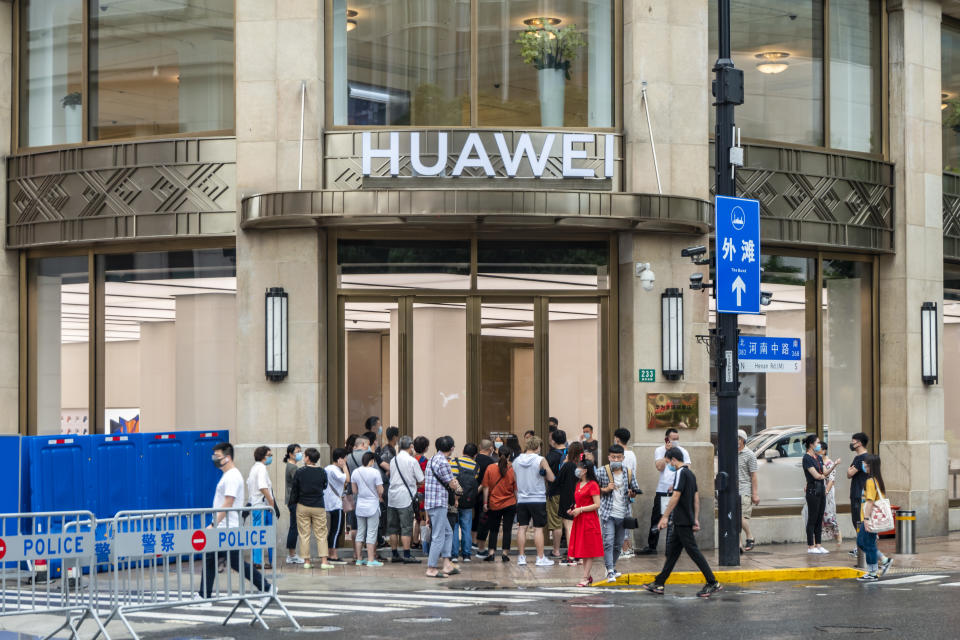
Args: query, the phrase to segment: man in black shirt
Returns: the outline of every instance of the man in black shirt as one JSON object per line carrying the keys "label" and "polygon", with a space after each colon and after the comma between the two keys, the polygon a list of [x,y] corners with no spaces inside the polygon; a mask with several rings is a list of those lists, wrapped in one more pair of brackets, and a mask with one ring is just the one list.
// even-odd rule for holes
{"label": "man in black shirt", "polygon": [[676,471],[673,489],[669,502],[661,517],[658,528],[662,530],[667,528],[671,514],[673,515],[673,530],[666,543],[666,560],[662,571],[655,577],[654,582],[643,585],[646,590],[659,595],[663,594],[664,586],[681,554],[684,549],[705,577],[706,583],[696,596],[706,598],[721,590],[722,586],[717,581],[709,565],[699,549],[693,533],[700,530],[699,519],[699,498],[696,478],[692,471],[684,464],[682,451],[676,448],[666,450],[665,457],[672,471]]}
{"label": "man in black shirt", "polygon": [[[488,534],[487,515],[482,508],[482,500],[477,500],[475,507],[472,525],[478,548],[477,554],[478,558],[485,558],[488,554],[486,547]],[[496,462],[494,455],[494,446],[492,440],[484,439],[479,442],[479,451],[476,457],[477,469],[477,479],[481,484],[488,466]]]}
{"label": "man in black shirt", "polygon": [[[552,531],[553,549],[553,558],[561,558],[561,540],[563,529],[562,520],[559,513],[560,488],[557,482],[548,483],[547,498],[547,530]],[[559,474],[559,469],[566,455],[566,433],[562,430],[556,429],[549,436],[550,451],[546,456],[547,463],[556,478]]]}
{"label": "man in black shirt", "polygon": [[[855,455],[847,471],[847,475],[850,480],[850,509],[851,517],[855,531],[860,531],[861,498],[868,476],[862,469],[862,462],[869,453],[866,447],[869,440],[865,433],[859,432],[851,436],[850,449]],[[857,556],[857,550],[855,546],[850,552],[850,556]]]}

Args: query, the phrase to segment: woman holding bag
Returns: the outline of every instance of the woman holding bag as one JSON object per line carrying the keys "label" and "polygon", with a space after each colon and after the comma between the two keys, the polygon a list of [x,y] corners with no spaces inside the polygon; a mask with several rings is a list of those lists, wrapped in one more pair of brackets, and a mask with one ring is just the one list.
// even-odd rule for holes
{"label": "woman holding bag", "polygon": [[868,531],[868,525],[878,500],[884,499],[885,485],[882,477],[880,456],[868,454],[861,463],[861,469],[868,477],[862,494],[861,507],[861,524],[857,536],[857,546],[865,552],[868,572],[856,579],[861,582],[875,582],[886,573],[892,563],[892,559],[881,555],[877,548],[878,531]]}

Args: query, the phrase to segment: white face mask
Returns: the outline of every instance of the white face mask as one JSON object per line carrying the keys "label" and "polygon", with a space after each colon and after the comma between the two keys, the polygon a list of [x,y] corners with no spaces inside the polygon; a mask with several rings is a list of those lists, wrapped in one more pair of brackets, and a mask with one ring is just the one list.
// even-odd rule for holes
{"label": "white face mask", "polygon": [[582,468],[578,468],[576,469],[575,470],[575,474],[577,478],[582,478],[585,470]]}

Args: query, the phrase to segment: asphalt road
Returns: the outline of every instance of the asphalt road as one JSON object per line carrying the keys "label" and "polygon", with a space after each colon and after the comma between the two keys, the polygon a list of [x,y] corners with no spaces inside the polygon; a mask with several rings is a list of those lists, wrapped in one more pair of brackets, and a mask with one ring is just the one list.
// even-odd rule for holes
{"label": "asphalt road", "polygon": [[[656,596],[640,589],[500,588],[492,584],[444,581],[433,588],[394,590],[387,581],[331,590],[281,593],[281,597],[305,628],[297,633],[280,617],[269,618],[270,632],[243,624],[218,625],[212,622],[224,616],[217,609],[194,607],[172,611],[157,611],[140,621],[143,640],[201,639],[322,638],[379,639],[408,638],[551,640],[598,638],[707,638],[711,640],[758,638],[766,640],[813,638],[828,640],[849,638],[904,639],[960,639],[960,574],[939,573],[891,575],[882,583],[866,585],[851,581],[805,583],[774,583],[729,586],[708,601],[694,597],[699,586],[668,586],[666,596]],[[36,636],[0,632],[0,640],[28,640]]]}

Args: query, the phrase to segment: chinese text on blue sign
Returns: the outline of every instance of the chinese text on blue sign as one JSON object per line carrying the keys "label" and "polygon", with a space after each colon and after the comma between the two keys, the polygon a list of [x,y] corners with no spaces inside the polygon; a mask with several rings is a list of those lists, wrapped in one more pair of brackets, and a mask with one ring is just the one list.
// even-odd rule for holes
{"label": "chinese text on blue sign", "polygon": [[744,373],[755,373],[778,372],[792,373],[800,371],[802,353],[801,342],[800,338],[777,337],[740,336],[738,344],[739,372]]}
{"label": "chinese text on blue sign", "polygon": [[760,313],[760,248],[759,203],[755,200],[717,196],[715,206],[716,217],[715,221],[716,239],[715,252],[717,269],[715,286],[716,290],[717,311],[721,313],[756,314]]}

